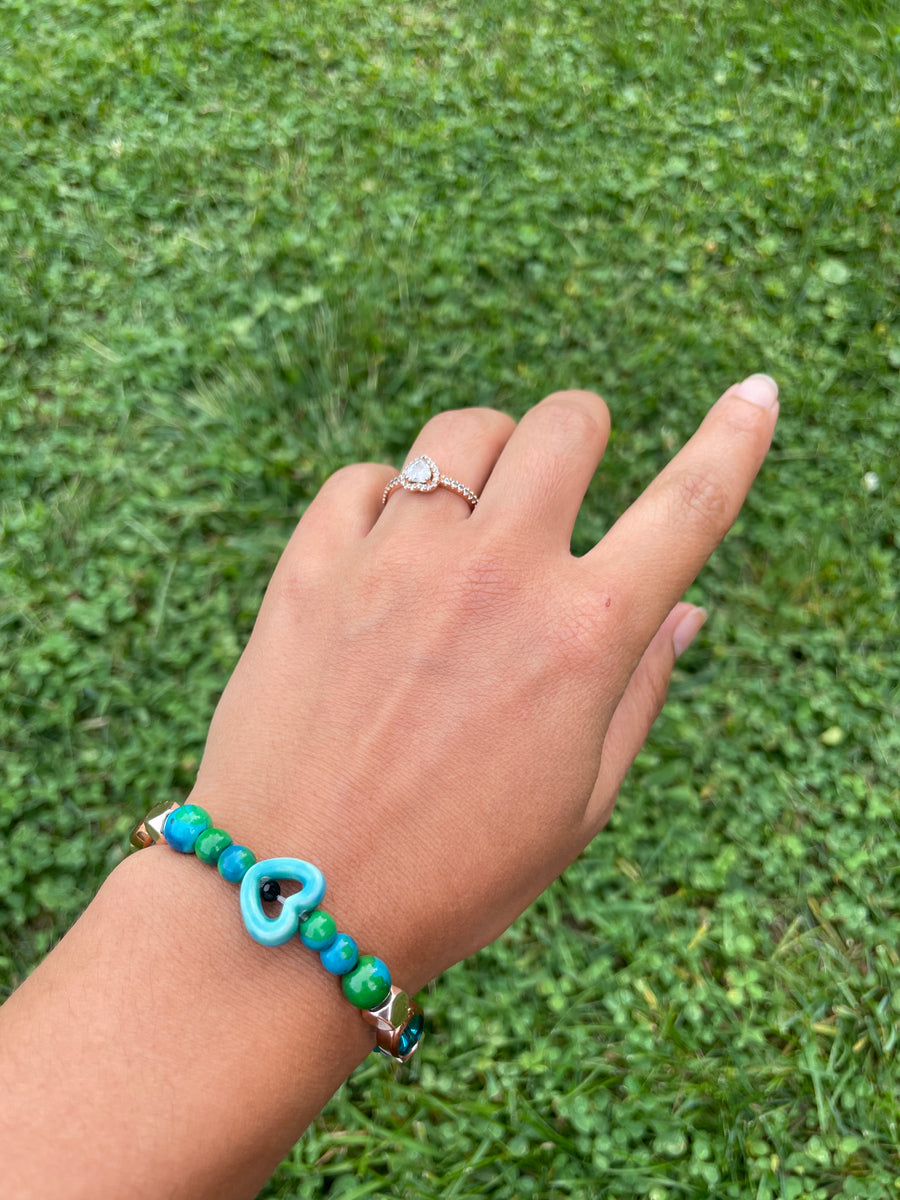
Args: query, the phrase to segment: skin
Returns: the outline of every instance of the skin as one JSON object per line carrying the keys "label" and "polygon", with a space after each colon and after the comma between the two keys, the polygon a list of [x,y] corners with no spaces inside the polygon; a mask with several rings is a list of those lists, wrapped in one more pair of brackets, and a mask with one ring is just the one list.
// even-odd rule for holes
{"label": "skin", "polygon": [[[777,416],[777,393],[766,377],[754,376],[724,393],[693,437],[592,551],[576,560],[569,550],[575,516],[606,445],[610,421],[604,402],[590,393],[570,391],[549,396],[518,423],[491,409],[442,413],[425,426],[407,460],[425,452],[482,496],[476,510],[445,489],[425,496],[397,491],[383,508],[380,495],[395,468],[367,463],[341,470],[326,483],[301,520],[270,582],[253,634],[217,707],[192,796],[258,857],[297,856],[319,865],[329,883],[325,906],[362,947],[389,963],[394,980],[412,991],[496,938],[598,833],[610,816],[620,784],[664,702],[672,666],[703,622],[704,612],[678,600],[733,522],[768,449]],[[247,1197],[255,1194],[305,1127],[373,1045],[371,1033],[312,954],[295,945],[266,950],[246,937],[232,886],[194,858],[158,845],[118,866],[75,927],[0,1011],[0,1181],[4,1197]]]}

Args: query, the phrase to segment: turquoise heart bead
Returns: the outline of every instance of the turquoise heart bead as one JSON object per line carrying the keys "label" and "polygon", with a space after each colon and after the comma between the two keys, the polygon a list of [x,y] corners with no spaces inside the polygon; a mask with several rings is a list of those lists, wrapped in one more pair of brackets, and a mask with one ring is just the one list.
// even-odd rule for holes
{"label": "turquoise heart bead", "polygon": [[[326,888],[324,874],[312,864],[298,859],[284,857],[264,860],[251,866],[241,881],[240,902],[243,919],[249,935],[262,945],[273,947],[283,944],[296,934],[302,920],[322,902]],[[281,912],[274,918],[268,917],[263,909],[260,891],[261,884],[273,879],[294,881],[302,884],[302,890],[286,899],[281,907]]]}

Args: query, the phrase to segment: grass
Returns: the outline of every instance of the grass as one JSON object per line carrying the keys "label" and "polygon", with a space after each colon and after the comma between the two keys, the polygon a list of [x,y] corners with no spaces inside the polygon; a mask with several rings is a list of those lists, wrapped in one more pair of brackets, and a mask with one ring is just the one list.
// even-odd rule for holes
{"label": "grass", "polygon": [[2,709],[0,713],[0,985],[8,992],[75,917],[122,852],[128,828],[148,804],[189,788],[210,716],[292,522],[328,472],[354,458],[400,459],[420,423],[439,408],[487,402],[518,414],[550,389],[571,384],[601,390],[613,408],[614,436],[575,533],[582,551],[652,476],[728,382],[763,368],[782,382],[783,414],[774,448],[738,525],[690,594],[711,607],[711,622],[677,674],[670,704],[626,786],[611,828],[495,946],[442,978],[427,1001],[433,1032],[406,1079],[366,1063],[298,1144],[265,1191],[265,1197],[487,1197],[811,1200],[898,1195],[900,892],[897,864],[900,670],[896,647],[898,482],[900,31],[892,5],[641,0],[621,6],[580,3],[430,4],[8,0],[0,14],[0,368]]}

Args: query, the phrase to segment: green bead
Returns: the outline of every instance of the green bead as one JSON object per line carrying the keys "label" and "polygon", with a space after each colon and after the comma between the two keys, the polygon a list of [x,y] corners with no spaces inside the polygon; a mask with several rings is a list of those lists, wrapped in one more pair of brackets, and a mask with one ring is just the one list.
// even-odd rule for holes
{"label": "green bead", "polygon": [[361,1009],[370,1009],[382,1003],[390,993],[391,979],[387,966],[375,956],[367,955],[360,958],[357,966],[350,972],[342,976],[341,982],[345,996],[353,1005]]}
{"label": "green bead", "polygon": [[194,850],[196,857],[205,863],[212,865],[216,864],[223,850],[232,844],[232,836],[223,830],[214,827],[206,830],[199,835],[195,843]]}
{"label": "green bead", "polygon": [[324,910],[315,910],[299,925],[299,933],[300,939],[305,946],[313,950],[320,951],[327,948],[334,940],[337,931],[335,919]]}

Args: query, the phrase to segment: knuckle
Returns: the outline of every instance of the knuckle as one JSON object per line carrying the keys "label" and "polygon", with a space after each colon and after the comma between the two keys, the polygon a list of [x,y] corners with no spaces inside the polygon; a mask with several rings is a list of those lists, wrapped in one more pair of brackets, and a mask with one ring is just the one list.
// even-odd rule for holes
{"label": "knuckle", "polygon": [[283,557],[270,583],[269,592],[273,599],[293,612],[307,613],[316,606],[325,579],[328,573],[326,564],[317,556],[306,555]]}
{"label": "knuckle", "polygon": [[559,437],[567,443],[574,441],[594,443],[606,436],[607,422],[605,415],[605,407],[598,397],[591,397],[593,404],[587,402],[588,393],[572,393],[560,392],[547,397],[535,411],[541,414],[541,419],[546,423],[549,433]]}
{"label": "knuckle", "polygon": [[710,532],[721,534],[729,527],[734,514],[734,504],[724,481],[713,474],[690,470],[681,472],[673,479],[672,488],[674,504],[679,517],[686,512]]}

